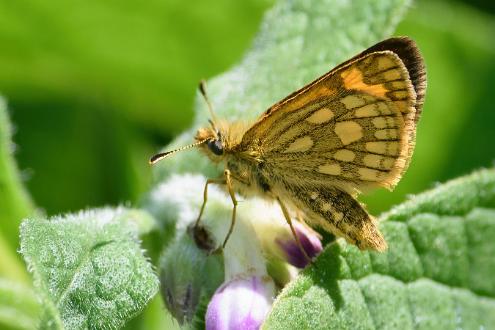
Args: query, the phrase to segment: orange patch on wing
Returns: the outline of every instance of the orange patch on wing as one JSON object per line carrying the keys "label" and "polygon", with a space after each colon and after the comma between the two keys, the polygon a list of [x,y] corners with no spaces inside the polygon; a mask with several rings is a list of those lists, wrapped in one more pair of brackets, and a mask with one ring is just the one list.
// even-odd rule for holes
{"label": "orange patch on wing", "polygon": [[346,70],[341,73],[341,78],[343,79],[344,85],[346,89],[358,90],[374,96],[384,98],[388,91],[382,84],[370,85],[364,83],[363,78],[362,72],[356,67],[351,68]]}
{"label": "orange patch on wing", "polygon": [[287,104],[288,111],[292,111],[298,109],[302,107],[308,103],[316,100],[322,98],[327,98],[335,94],[336,94],[336,90],[328,87],[322,84],[307,91]]}

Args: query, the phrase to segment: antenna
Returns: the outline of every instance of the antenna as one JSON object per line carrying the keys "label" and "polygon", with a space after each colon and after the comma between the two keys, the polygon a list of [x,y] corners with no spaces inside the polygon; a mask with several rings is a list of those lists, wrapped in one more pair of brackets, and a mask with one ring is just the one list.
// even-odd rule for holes
{"label": "antenna", "polygon": [[176,153],[177,152],[189,149],[195,147],[204,143],[208,141],[208,139],[206,139],[181,147],[177,149],[161,153],[159,153],[151,157],[148,163],[152,165],[171,155]]}
{"label": "antenna", "polygon": [[211,117],[211,119],[210,124],[211,122],[213,127],[216,131],[216,125],[215,125],[218,121],[215,114],[214,114],[212,105],[207,95],[206,88],[206,84],[205,80],[201,80],[199,86],[200,93],[201,93],[204,99],[207,104]]}

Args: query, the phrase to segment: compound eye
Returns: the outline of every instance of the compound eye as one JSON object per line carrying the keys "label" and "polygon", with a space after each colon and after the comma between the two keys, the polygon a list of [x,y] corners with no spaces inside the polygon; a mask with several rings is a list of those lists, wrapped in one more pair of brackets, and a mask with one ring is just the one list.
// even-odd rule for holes
{"label": "compound eye", "polygon": [[219,140],[211,140],[207,142],[207,144],[208,148],[216,155],[221,156],[219,155],[223,155],[223,146],[221,141]]}

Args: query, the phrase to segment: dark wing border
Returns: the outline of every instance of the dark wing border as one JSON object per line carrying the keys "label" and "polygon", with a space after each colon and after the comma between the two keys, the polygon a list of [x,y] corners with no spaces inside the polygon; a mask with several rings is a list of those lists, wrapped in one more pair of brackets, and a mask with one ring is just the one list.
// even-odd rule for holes
{"label": "dark wing border", "polygon": [[416,94],[416,100],[415,107],[416,109],[415,122],[418,122],[423,107],[426,89],[426,71],[425,64],[415,41],[410,38],[405,36],[395,37],[384,40],[365,50],[359,54],[335,67],[332,71],[336,70],[370,53],[381,51],[391,51],[397,55],[404,64],[408,72]]}

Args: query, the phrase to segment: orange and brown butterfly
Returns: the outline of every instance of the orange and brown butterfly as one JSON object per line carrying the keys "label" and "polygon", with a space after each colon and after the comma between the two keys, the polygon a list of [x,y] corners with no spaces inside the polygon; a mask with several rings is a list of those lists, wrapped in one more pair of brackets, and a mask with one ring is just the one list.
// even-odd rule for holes
{"label": "orange and brown butterfly", "polygon": [[[382,251],[388,246],[377,226],[377,222],[356,199],[358,193],[374,188],[383,187],[392,190],[397,184],[410,162],[415,143],[416,126],[420,117],[426,89],[426,76],[424,62],[414,41],[405,36],[384,40],[338,66],[326,74],[277,103],[264,112],[252,125],[217,120],[212,112],[210,127],[198,129],[195,143],[186,147],[198,146],[214,163],[222,163],[225,169],[222,179],[208,179],[205,187],[204,201],[195,225],[199,223],[207,198],[207,188],[210,183],[225,184],[234,204],[230,230],[224,242],[224,247],[234,226],[237,203],[235,193],[245,196],[260,196],[278,202],[293,232],[289,210],[299,213],[307,224],[321,228],[361,248]],[[155,155],[149,162],[154,163],[178,150]],[[202,87],[201,89],[211,111],[211,106]]]}

